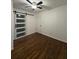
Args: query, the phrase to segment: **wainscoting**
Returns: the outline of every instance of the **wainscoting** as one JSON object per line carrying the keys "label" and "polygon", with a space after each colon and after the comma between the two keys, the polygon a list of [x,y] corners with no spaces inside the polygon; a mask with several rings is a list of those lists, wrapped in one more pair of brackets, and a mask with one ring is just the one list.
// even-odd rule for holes
{"label": "wainscoting", "polygon": [[32,34],[27,36],[23,38],[18,39],[14,41],[14,50],[12,52],[11,58],[14,59],[67,59],[67,43],[62,42],[55,39],[49,37],[41,34],[39,33],[34,33]]}

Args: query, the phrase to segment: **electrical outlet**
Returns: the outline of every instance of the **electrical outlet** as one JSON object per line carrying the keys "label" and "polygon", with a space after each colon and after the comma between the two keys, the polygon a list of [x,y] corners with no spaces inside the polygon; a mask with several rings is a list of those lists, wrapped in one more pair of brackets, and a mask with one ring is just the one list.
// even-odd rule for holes
{"label": "electrical outlet", "polygon": [[39,26],[42,27],[42,25]]}

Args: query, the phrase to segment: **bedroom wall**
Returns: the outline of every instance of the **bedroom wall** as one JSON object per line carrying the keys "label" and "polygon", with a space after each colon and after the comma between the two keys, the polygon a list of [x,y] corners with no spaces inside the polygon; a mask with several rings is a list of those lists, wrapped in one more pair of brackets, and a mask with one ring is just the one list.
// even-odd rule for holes
{"label": "bedroom wall", "polygon": [[36,14],[37,24],[37,32],[38,32],[51,37],[59,40],[65,42],[67,41],[67,6],[65,5],[58,7],[51,10],[49,10],[42,12],[37,15]]}
{"label": "bedroom wall", "polygon": [[27,15],[26,18],[26,31],[27,35],[29,35],[36,32],[36,20],[34,16]]}

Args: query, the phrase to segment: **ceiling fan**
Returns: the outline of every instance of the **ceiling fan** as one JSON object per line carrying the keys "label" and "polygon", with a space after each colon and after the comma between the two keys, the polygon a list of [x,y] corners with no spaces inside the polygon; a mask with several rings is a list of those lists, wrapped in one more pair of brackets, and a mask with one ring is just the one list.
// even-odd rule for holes
{"label": "ceiling fan", "polygon": [[39,3],[33,2],[29,1],[31,0],[25,0],[30,3],[32,8],[35,9],[37,8],[42,9],[42,6],[40,6],[44,3],[42,1],[38,2]]}

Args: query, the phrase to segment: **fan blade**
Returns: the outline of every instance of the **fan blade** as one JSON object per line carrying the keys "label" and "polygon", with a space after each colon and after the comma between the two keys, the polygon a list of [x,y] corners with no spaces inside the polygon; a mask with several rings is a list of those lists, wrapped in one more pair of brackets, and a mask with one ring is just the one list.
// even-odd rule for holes
{"label": "fan blade", "polygon": [[42,9],[42,7],[38,7],[36,8]]}
{"label": "fan blade", "polygon": [[49,10],[53,8],[50,7],[45,5],[41,5],[42,8],[45,9]]}
{"label": "fan blade", "polygon": [[25,1],[28,1],[31,5],[32,3],[32,2],[28,0]]}
{"label": "fan blade", "polygon": [[43,2],[41,0],[38,4],[37,2],[37,5],[43,4]]}

